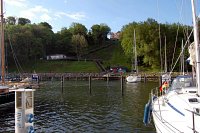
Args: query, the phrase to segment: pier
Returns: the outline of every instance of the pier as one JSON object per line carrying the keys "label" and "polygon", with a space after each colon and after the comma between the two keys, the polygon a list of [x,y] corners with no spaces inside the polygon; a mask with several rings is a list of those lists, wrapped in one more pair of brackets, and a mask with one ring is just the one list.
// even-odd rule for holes
{"label": "pier", "polygon": [[[106,81],[113,80],[120,80],[122,75],[122,77],[126,77],[129,73],[125,74],[118,74],[108,73],[110,74],[102,73],[71,73],[65,72],[67,73],[37,73],[38,76],[40,81],[49,81],[56,80],[60,81],[62,77],[65,80],[89,80],[89,76],[91,79],[92,80],[108,80]],[[149,74],[145,73],[141,73],[142,82],[151,81],[159,81],[160,77],[159,73],[153,73]],[[25,73],[21,75],[24,77],[29,77],[33,74],[29,73]],[[172,75],[172,79],[173,78],[180,74],[178,73],[173,73]]]}

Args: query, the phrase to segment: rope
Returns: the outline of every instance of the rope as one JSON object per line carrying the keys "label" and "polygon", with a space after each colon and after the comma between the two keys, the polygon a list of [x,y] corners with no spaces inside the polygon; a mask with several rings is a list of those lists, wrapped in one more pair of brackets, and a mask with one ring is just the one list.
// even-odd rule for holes
{"label": "rope", "polygon": [[[161,71],[162,73],[162,56],[161,47],[162,49],[161,44],[161,39],[160,26],[160,22],[159,23],[159,37],[160,51],[160,59]],[[160,21],[159,19],[159,5],[158,0],[157,1],[157,5],[158,17],[158,21]]]}
{"label": "rope", "polygon": [[20,72],[20,69],[23,74],[23,70],[17,58],[12,45],[9,34],[8,36],[9,42],[13,56],[13,58],[14,60],[19,74],[22,75]]}
{"label": "rope", "polygon": [[[178,38],[179,31],[180,27],[180,25],[178,25],[178,27],[176,35],[175,45],[172,59],[171,68],[172,69],[174,68],[172,67],[174,62],[174,60],[176,49]],[[181,20],[184,21],[181,19],[182,17],[181,18],[182,14],[183,9],[182,11],[183,7],[183,0],[181,2],[181,4],[180,8],[181,6],[179,14],[180,16],[179,15],[180,19],[181,22]],[[177,10],[179,6],[177,4]],[[177,0],[176,3],[178,3]]]}
{"label": "rope", "polygon": [[169,75],[171,76],[171,74],[175,67],[180,58],[181,57],[184,50],[186,46],[189,41],[189,39],[191,36],[193,32],[193,30],[192,30],[188,38],[187,39],[187,40],[184,45],[183,49],[182,49],[180,54],[179,55],[179,56],[176,61],[174,65],[171,70]]}

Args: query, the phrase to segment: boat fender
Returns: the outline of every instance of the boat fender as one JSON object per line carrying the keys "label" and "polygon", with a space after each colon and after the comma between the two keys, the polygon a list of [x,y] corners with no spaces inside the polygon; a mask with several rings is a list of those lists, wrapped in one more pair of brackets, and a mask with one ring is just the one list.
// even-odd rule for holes
{"label": "boat fender", "polygon": [[150,99],[146,105],[145,104],[144,114],[143,123],[146,125],[150,123],[150,118],[152,109],[151,108],[151,101]]}
{"label": "boat fender", "polygon": [[26,122],[28,123],[32,123],[34,120],[34,115],[32,114],[27,114],[26,117]]}
{"label": "boat fender", "polygon": [[34,133],[34,129],[33,126],[28,126],[27,129],[27,133]]}

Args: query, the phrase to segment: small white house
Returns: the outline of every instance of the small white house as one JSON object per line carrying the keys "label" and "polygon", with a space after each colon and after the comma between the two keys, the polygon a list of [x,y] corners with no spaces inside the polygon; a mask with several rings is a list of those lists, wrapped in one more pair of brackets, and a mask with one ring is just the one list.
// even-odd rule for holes
{"label": "small white house", "polygon": [[47,56],[47,60],[55,60],[66,59],[68,57],[66,55],[62,54],[56,54],[54,55],[49,55]]}

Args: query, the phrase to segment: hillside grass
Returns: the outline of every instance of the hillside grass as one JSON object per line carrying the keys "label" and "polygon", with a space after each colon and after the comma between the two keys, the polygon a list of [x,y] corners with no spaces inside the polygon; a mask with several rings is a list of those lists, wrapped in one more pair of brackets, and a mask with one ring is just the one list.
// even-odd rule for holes
{"label": "hillside grass", "polygon": [[[56,73],[73,72],[99,72],[99,70],[96,65],[95,62],[89,61],[49,61],[41,60],[34,63],[29,63],[22,65],[23,71],[26,72],[31,73],[35,71],[38,73],[48,73],[52,72]],[[13,68],[9,71],[14,72],[16,72],[17,69],[15,68]]]}

